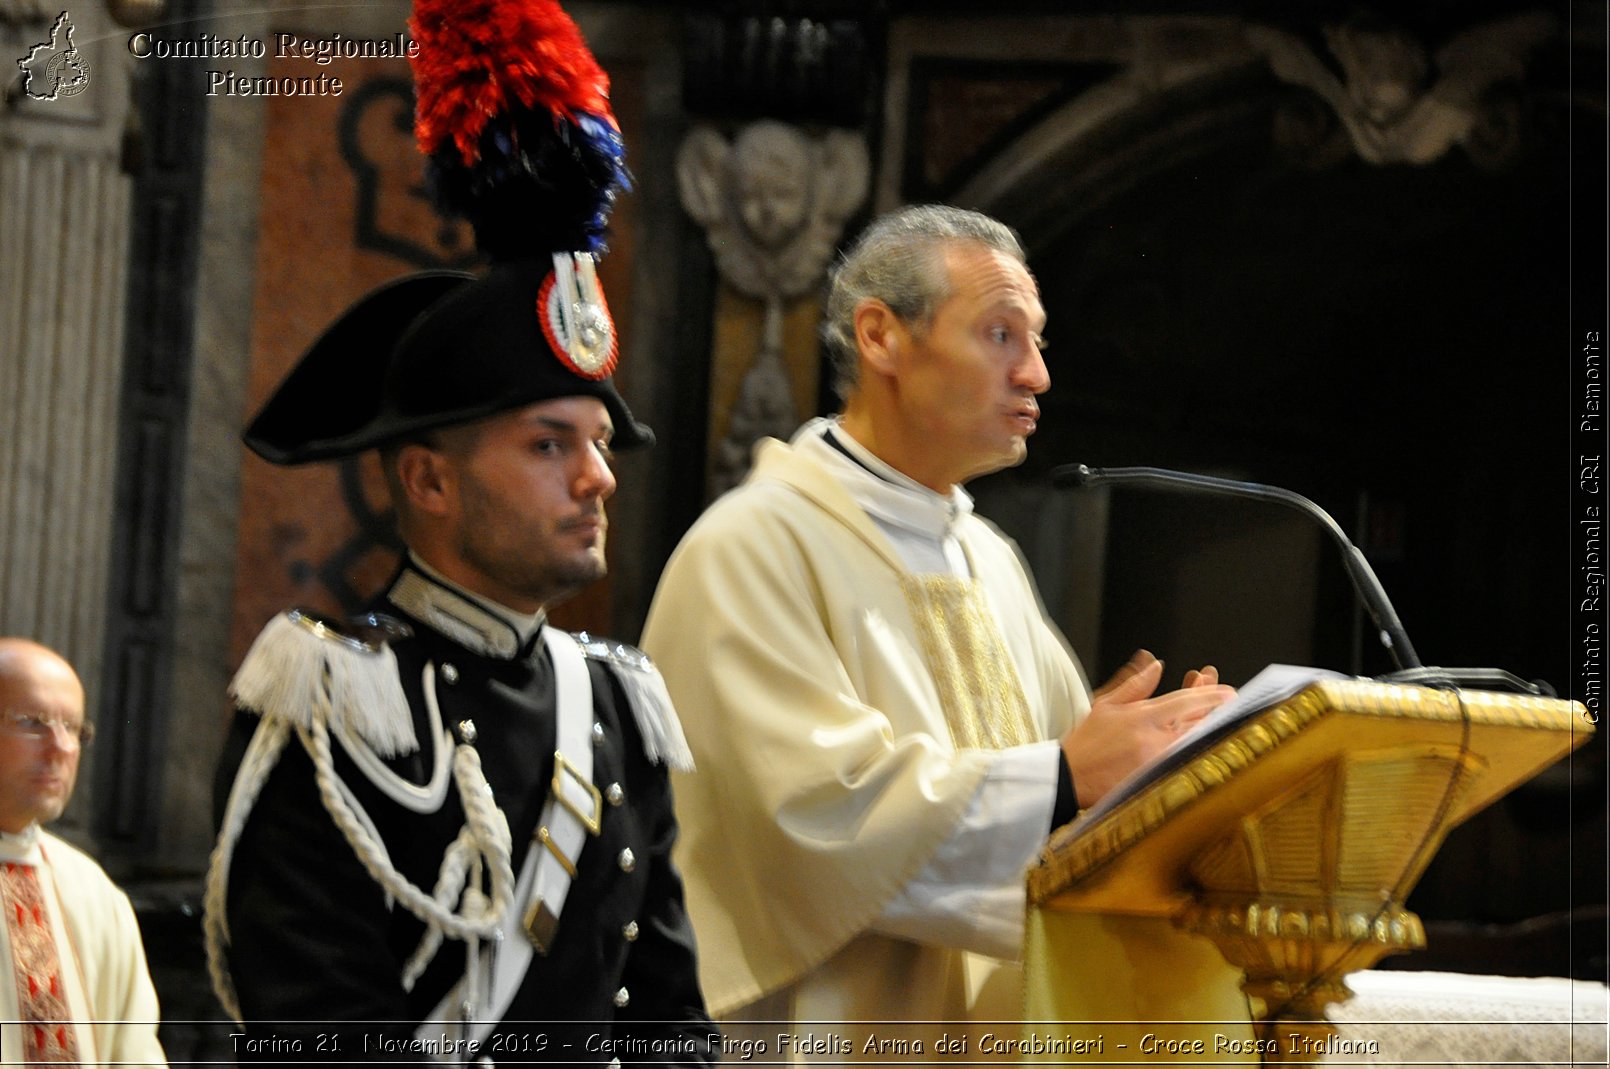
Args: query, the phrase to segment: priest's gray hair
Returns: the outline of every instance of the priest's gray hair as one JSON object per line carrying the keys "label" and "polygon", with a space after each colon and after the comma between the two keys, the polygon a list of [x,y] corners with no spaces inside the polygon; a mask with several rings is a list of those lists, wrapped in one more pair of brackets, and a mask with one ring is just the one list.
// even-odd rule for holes
{"label": "priest's gray hair", "polygon": [[835,391],[846,399],[859,382],[859,360],[854,321],[856,307],[865,299],[879,299],[919,334],[929,326],[937,306],[948,296],[948,277],[942,260],[942,247],[949,242],[976,242],[1026,264],[1026,256],[1015,230],[979,212],[942,205],[916,205],[898,209],[873,220],[832,272],[821,334],[834,370]]}

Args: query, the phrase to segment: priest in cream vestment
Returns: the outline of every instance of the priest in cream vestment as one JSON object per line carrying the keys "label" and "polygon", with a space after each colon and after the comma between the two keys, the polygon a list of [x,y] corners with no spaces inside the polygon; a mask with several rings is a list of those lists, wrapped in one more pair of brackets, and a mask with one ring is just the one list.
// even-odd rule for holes
{"label": "priest in cream vestment", "polygon": [[1014,1034],[1023,992],[1014,967],[1023,934],[1023,874],[1050,832],[1226,695],[1210,671],[1192,674],[1189,688],[1153,699],[1162,666],[1139,658],[1092,702],[1079,667],[1044,612],[1016,547],[973,511],[962,481],[1021,461],[1050,377],[1040,351],[1044,313],[1014,234],[979,214],[924,206],[879,219],[837,272],[825,330],[847,404],[842,418],[807,423],[791,443],[763,442],[747,482],[712,506],[682,542],[663,575],[643,638],[682,713],[699,771],[675,782],[689,910],[700,942],[702,982],[712,1010],[732,1022],[772,1022],[728,1034],[766,1044],[757,1059],[851,1061],[886,1052],[879,1039],[925,1045],[975,1029]]}
{"label": "priest in cream vestment", "polygon": [[[41,889],[42,923],[50,928],[57,953],[62,1003],[69,1017],[77,1063],[128,1066],[159,1066],[167,1064],[158,1036],[158,1002],[148,969],[136,916],[127,896],[87,854],[34,825],[17,834],[0,833],[0,865],[32,868]],[[25,1047],[23,1030],[33,1027],[25,1022],[20,989],[26,985],[13,968],[18,953],[9,927],[0,927],[0,961],[10,964],[0,965],[0,1046],[6,1050],[5,1062]]]}
{"label": "priest in cream vestment", "polygon": [[0,638],[0,1064],[167,1065],[158,1036],[158,1001],[149,972],[136,916],[128,897],[90,856],[40,826],[61,816],[73,792],[82,750],[94,732],[85,719],[85,691],[72,666],[57,653],[27,638],[4,636]]}

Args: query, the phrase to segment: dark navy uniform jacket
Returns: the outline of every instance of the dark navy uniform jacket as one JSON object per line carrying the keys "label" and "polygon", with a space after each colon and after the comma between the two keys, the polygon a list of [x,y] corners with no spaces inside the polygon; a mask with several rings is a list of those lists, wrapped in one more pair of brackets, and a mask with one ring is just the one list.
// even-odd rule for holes
{"label": "dark navy uniform jacket", "polygon": [[[410,992],[402,987],[404,964],[420,944],[425,924],[388,897],[366,871],[320,800],[309,755],[294,735],[267,780],[235,847],[228,885],[229,966],[247,1025],[236,1055],[273,1061],[422,1060],[413,1032],[464,973],[465,945],[448,937]],[[704,1064],[716,1061],[720,1040],[707,1015],[696,977],[694,940],[670,854],[676,833],[666,769],[649,760],[616,664],[588,657],[593,699],[593,780],[605,798],[601,832],[586,839],[549,954],[536,956],[495,1033],[463,1060]],[[511,828],[513,872],[519,873],[549,794],[555,750],[554,670],[540,634],[523,640],[513,628],[473,614],[485,637],[449,636],[385,597],[373,607],[405,623],[412,634],[391,641],[421,748],[386,764],[411,784],[426,784],[435,756],[424,704],[422,668],[433,661],[442,723],[457,736],[467,720],[489,785]],[[380,791],[335,743],[335,768],[372,819],[394,866],[428,893],[435,885],[443,853],[465,821],[455,784],[436,813],[414,813]],[[238,710],[219,770],[220,807],[260,717]],[[465,605],[457,594],[406,566],[416,612],[424,589],[431,612]]]}

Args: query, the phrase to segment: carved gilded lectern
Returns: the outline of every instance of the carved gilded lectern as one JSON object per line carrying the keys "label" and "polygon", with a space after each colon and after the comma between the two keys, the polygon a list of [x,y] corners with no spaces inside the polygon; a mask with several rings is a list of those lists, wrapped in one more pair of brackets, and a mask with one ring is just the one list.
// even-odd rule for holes
{"label": "carved gilded lectern", "polygon": [[1055,1040],[1101,1042],[1109,1056],[1158,1064],[1316,1062],[1339,1043],[1324,1008],[1351,996],[1342,978],[1384,957],[1425,946],[1423,926],[1403,903],[1450,829],[1583,743],[1594,733],[1581,705],[1536,697],[1328,680],[1251,715],[1169,763],[1118,805],[1062,829],[1029,877],[1026,1027],[1055,1058]]}

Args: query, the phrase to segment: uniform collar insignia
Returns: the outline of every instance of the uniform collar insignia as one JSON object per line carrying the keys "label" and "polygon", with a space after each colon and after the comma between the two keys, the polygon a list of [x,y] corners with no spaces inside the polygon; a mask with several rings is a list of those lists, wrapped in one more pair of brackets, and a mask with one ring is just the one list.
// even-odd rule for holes
{"label": "uniform collar insignia", "polygon": [[473,653],[498,660],[513,660],[531,647],[545,620],[545,613],[518,614],[470,592],[448,580],[412,554],[386,596],[394,605]]}

